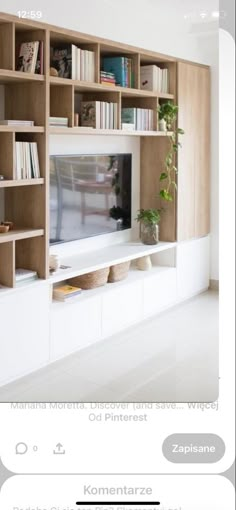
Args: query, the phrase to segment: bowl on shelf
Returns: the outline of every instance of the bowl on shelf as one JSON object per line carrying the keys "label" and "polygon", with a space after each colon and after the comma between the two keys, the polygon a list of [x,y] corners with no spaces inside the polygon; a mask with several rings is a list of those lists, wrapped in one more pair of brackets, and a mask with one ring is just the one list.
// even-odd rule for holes
{"label": "bowl on shelf", "polygon": [[14,225],[12,221],[5,221],[0,223],[2,224],[0,225],[7,226],[9,227],[9,230],[12,230],[14,226]]}
{"label": "bowl on shelf", "polygon": [[68,282],[69,284],[74,286],[78,286],[84,290],[87,290],[96,288],[105,285],[107,282],[110,268],[108,267],[109,268],[105,268],[98,270],[82,275],[69,279]]}
{"label": "bowl on shelf", "polygon": [[9,226],[7,225],[0,225],[0,234],[7,233],[9,230]]}
{"label": "bowl on shelf", "polygon": [[130,261],[127,261],[122,263],[116,264],[110,267],[109,275],[108,278],[108,282],[110,283],[114,283],[125,279],[126,278],[127,278],[130,266]]}

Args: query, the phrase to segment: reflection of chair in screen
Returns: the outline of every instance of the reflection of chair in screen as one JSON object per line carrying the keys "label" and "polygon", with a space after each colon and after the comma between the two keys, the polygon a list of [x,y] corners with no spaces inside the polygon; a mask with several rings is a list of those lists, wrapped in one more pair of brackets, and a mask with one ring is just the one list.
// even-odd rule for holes
{"label": "reflection of chair in screen", "polygon": [[[77,188],[81,195],[81,223],[84,224],[86,216],[93,215],[93,214],[98,215],[106,216],[108,220],[110,219],[109,210],[109,198],[112,192],[112,188],[111,184],[110,179],[106,179],[102,183],[94,181],[90,181],[78,180],[77,184]],[[105,208],[103,209],[100,208],[95,205],[95,206],[88,205],[86,201],[86,194],[100,194],[104,195],[105,201]]]}
{"label": "reflection of chair in screen", "polygon": [[[65,211],[65,205],[63,202],[65,191],[73,192],[74,188],[73,175],[73,166],[70,161],[62,160],[55,158],[55,170],[57,193],[57,207],[56,230],[56,239],[61,240],[62,225],[63,217],[63,211]],[[70,205],[70,200],[68,200],[67,207],[68,209]]]}

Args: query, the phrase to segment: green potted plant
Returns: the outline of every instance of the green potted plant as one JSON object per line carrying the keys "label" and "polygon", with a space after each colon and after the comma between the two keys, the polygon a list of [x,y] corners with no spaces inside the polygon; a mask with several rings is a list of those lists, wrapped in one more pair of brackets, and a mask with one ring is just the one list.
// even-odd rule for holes
{"label": "green potted plant", "polygon": [[160,209],[140,209],[137,216],[136,220],[140,223],[140,232],[141,240],[144,244],[151,245],[159,243],[159,224],[161,216],[161,212]]}
{"label": "green potted plant", "polygon": [[161,183],[163,183],[163,187],[161,188],[159,193],[160,197],[166,201],[171,202],[173,199],[173,193],[177,186],[175,180],[175,174],[177,174],[177,168],[175,165],[175,157],[181,144],[178,140],[178,135],[183,135],[184,133],[183,129],[179,128],[175,128],[175,123],[177,118],[178,110],[178,106],[169,101],[160,105],[158,108],[159,117],[160,121],[164,121],[166,126],[166,131],[169,131],[170,133],[168,137],[170,145],[169,149],[165,158],[165,170],[161,173],[160,178]]}

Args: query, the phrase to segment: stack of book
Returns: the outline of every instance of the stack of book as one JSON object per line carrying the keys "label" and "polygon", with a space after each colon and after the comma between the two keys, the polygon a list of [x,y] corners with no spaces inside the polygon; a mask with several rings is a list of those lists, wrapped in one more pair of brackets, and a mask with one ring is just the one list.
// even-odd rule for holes
{"label": "stack of book", "polygon": [[60,301],[68,301],[72,298],[79,295],[82,291],[81,288],[66,284],[59,287],[55,287],[53,290],[53,299]]}
{"label": "stack of book", "polygon": [[21,44],[19,53],[16,64],[16,70],[19,71],[29,73],[43,74],[43,63],[44,59],[43,50],[43,41],[33,41],[31,42],[25,42]]}
{"label": "stack of book", "polygon": [[0,125],[17,126],[21,126],[30,127],[34,126],[34,121],[20,120],[2,120],[4,119],[0,120]]}
{"label": "stack of book", "polygon": [[141,89],[163,93],[169,93],[169,73],[168,69],[162,69],[155,65],[148,65],[140,67],[140,73]]}
{"label": "stack of book", "polygon": [[133,60],[130,58],[119,56],[114,57],[103,57],[103,71],[114,74],[115,78],[116,85],[124,87],[134,88],[134,77]]}
{"label": "stack of book", "polygon": [[116,83],[115,74],[110,72],[111,73],[104,71],[100,71],[100,80],[101,84],[110,85],[116,85]]}
{"label": "stack of book", "polygon": [[92,51],[79,49],[76,45],[72,44],[66,44],[56,48],[51,48],[51,66],[56,70],[59,77],[91,82],[95,82],[95,53]]}
{"label": "stack of book", "polygon": [[15,142],[16,163],[15,172],[15,179],[25,179],[40,178],[40,172],[38,154],[37,142]]}
{"label": "stack of book", "polygon": [[118,104],[98,101],[85,101],[81,103],[81,125],[98,129],[117,129],[118,125]]}
{"label": "stack of book", "polygon": [[149,109],[137,108],[122,108],[121,115],[122,129],[135,130],[145,130],[143,131],[153,130],[153,110]]}
{"label": "stack of book", "polygon": [[36,271],[28,270],[23,268],[19,268],[15,270],[15,282],[16,286],[18,286],[34,281],[38,279],[38,275]]}
{"label": "stack of book", "polygon": [[50,116],[49,119],[49,125],[51,126],[64,127],[68,127],[68,118],[60,117],[56,117]]}

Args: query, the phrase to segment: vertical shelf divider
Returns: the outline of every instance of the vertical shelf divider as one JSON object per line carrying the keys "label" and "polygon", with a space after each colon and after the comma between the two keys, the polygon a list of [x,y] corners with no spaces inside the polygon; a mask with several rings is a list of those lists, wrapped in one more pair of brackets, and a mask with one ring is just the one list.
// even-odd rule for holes
{"label": "vertical shelf divider", "polygon": [[10,180],[15,178],[15,132],[2,132],[0,135],[0,173],[3,174],[5,179]]}
{"label": "vertical shelf divider", "polygon": [[1,284],[7,287],[13,288],[15,285],[15,243],[13,240],[12,242],[4,243],[0,244],[0,284]]}
{"label": "vertical shelf divider", "polygon": [[0,68],[4,69],[13,70],[15,69],[15,23],[9,23],[2,23],[0,26]]}
{"label": "vertical shelf divider", "polygon": [[139,53],[135,55],[134,55],[133,59],[134,65],[134,88],[139,89],[140,89],[140,55]]}

